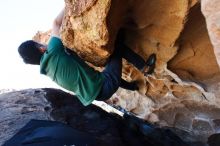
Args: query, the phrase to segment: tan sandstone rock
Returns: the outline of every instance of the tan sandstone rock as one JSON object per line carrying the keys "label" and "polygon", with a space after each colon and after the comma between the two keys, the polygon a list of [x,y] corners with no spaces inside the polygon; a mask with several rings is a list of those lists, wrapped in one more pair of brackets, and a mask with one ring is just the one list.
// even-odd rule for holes
{"label": "tan sandstone rock", "polygon": [[215,56],[216,54],[216,59],[218,63],[218,64],[220,68],[220,1],[218,0],[201,0],[202,11],[206,19],[207,27],[211,41],[213,45]]}
{"label": "tan sandstone rock", "polygon": [[188,17],[188,21],[185,26],[185,28],[182,33],[182,34],[179,39],[179,53],[169,62],[168,67],[183,78],[188,79],[200,81],[205,80],[211,78],[216,75],[220,74],[220,71],[217,64],[213,50],[212,44],[211,43],[209,39],[208,32],[206,28],[206,25],[205,20],[201,12],[200,7],[198,4],[191,9]]}
{"label": "tan sandstone rock", "polygon": [[[61,32],[61,37],[65,46],[69,48],[74,50],[79,56],[85,60],[98,66],[104,65],[107,59],[113,51],[114,47],[114,40],[118,29],[122,24],[123,19],[122,18],[124,14],[126,1],[124,0],[104,0],[106,1],[99,0],[95,0],[91,1],[83,0],[80,2],[70,0],[66,0],[65,17],[63,21],[63,26]],[[81,3],[85,3],[82,7]]]}
{"label": "tan sandstone rock", "polygon": [[51,30],[45,32],[39,31],[38,31],[32,39],[36,41],[37,42],[44,44],[47,44],[51,35],[49,34],[51,34]]}

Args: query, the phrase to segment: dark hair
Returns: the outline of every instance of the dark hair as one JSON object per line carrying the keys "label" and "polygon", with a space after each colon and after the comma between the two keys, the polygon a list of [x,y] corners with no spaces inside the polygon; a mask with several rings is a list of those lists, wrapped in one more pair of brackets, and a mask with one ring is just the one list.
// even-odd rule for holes
{"label": "dark hair", "polygon": [[23,59],[24,62],[28,64],[32,64],[39,65],[40,63],[41,58],[43,53],[40,52],[40,47],[44,46],[43,45],[36,42],[32,40],[29,40],[24,42],[18,47],[18,51],[20,55]]}

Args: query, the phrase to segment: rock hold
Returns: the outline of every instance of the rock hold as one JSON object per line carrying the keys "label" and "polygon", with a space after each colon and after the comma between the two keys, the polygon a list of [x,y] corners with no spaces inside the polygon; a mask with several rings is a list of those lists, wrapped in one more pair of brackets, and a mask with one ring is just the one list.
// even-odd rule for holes
{"label": "rock hold", "polygon": [[[95,1],[88,1],[89,9],[83,13],[81,11],[83,11],[79,2],[72,1],[68,0],[70,1],[66,1],[66,6],[65,15],[61,32],[61,37],[64,44],[67,47],[74,50],[81,58],[98,66],[104,65],[107,59],[113,51],[113,45],[109,39],[111,36],[112,38],[110,31],[107,27],[108,23],[106,19],[108,16],[108,12],[110,11],[110,7],[116,6],[119,7],[120,2],[116,1],[115,5],[112,4],[110,0],[101,1],[99,0],[95,3]],[[79,10],[81,15],[75,15],[74,12]],[[76,7],[76,10],[73,8]],[[112,32],[115,33],[117,32]]]}

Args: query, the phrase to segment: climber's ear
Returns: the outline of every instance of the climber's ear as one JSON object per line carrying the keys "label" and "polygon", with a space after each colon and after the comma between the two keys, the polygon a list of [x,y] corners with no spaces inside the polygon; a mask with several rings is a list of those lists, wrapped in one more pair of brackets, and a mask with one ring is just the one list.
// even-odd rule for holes
{"label": "climber's ear", "polygon": [[44,53],[46,51],[46,47],[40,47],[40,49],[39,49],[41,53]]}

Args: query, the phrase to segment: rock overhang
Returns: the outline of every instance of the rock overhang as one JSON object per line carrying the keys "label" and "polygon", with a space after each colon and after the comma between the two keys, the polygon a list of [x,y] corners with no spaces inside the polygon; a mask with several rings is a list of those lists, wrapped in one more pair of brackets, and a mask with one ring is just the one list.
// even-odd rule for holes
{"label": "rock overhang", "polygon": [[[114,49],[114,43],[117,32],[121,26],[126,29],[126,44],[145,59],[152,53],[156,53],[157,59],[155,72],[147,77],[143,76],[143,74],[125,60],[123,62],[123,78],[128,81],[137,80],[140,87],[140,92],[133,92],[120,89],[107,103],[118,105],[146,120],[168,126],[173,126],[181,129],[190,130],[195,122],[199,125],[211,125],[211,131],[206,132],[202,129],[196,128],[195,123],[193,128],[201,132],[206,137],[211,133],[215,133],[218,126],[213,126],[213,122],[206,122],[219,120],[220,118],[216,113],[214,117],[209,114],[213,112],[206,113],[205,109],[218,113],[220,98],[219,90],[220,72],[214,54],[213,47],[209,38],[205,20],[201,12],[200,2],[196,0],[187,0],[179,1],[173,0],[169,1],[159,0],[152,1],[148,0],[132,0],[126,1],[108,0],[104,1],[100,0],[82,1],[79,5],[84,8],[77,7],[77,15],[73,15],[74,1],[66,0],[66,9],[64,21],[61,32],[61,37],[64,45],[75,51],[80,57],[96,66],[103,66]],[[206,120],[197,117],[205,114]],[[166,116],[167,112],[172,114]],[[196,138],[205,139],[199,136]]]}

